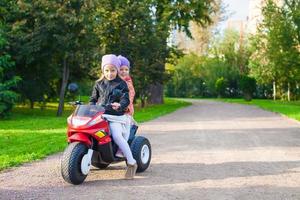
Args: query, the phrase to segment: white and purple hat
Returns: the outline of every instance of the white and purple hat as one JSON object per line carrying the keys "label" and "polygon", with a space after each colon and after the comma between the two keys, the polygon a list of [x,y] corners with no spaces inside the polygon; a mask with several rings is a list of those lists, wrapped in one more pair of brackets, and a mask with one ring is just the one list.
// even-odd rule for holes
{"label": "white and purple hat", "polygon": [[119,70],[121,63],[117,56],[113,54],[106,54],[108,55],[104,55],[102,58],[101,68],[103,72],[104,67],[107,65],[114,65],[117,69],[118,70]]}
{"label": "white and purple hat", "polygon": [[130,68],[130,64],[129,60],[125,57],[121,55],[119,55],[118,58],[119,59],[121,64],[119,65],[122,66],[128,66],[126,67]]}

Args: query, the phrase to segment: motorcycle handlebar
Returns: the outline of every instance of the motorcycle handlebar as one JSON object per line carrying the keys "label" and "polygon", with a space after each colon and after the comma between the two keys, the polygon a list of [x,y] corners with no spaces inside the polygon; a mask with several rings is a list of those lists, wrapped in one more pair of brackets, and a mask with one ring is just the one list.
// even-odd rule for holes
{"label": "motorcycle handlebar", "polygon": [[81,101],[77,101],[73,102],[68,102],[69,105],[77,106],[78,105],[82,105],[83,102]]}

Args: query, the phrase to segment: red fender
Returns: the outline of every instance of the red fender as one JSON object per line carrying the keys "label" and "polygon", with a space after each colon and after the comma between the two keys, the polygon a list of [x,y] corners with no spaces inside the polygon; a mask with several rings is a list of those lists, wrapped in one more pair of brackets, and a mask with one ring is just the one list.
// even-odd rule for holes
{"label": "red fender", "polygon": [[83,133],[75,133],[69,137],[68,140],[69,143],[76,142],[81,142],[87,145],[87,146],[91,146],[92,142],[91,144],[91,141],[87,135]]}

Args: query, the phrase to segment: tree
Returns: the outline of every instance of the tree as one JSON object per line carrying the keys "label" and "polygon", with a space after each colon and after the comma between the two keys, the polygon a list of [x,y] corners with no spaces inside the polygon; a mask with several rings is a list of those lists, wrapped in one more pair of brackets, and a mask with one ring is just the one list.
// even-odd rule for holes
{"label": "tree", "polygon": [[[166,91],[166,95],[181,97],[190,97],[199,96],[210,97],[219,95],[221,91],[221,97],[226,95],[230,96],[234,95],[237,96],[238,92],[237,84],[233,83],[238,81],[239,75],[238,71],[233,68],[227,63],[222,59],[216,57],[198,56],[194,54],[190,54],[184,56],[178,60],[178,62],[173,65],[167,64],[167,70],[172,76],[172,77],[167,84]],[[222,77],[222,87],[216,86],[216,82]]]}
{"label": "tree", "polygon": [[298,35],[298,26],[294,22],[291,13],[295,12],[285,3],[282,7],[277,6],[273,1],[269,0],[263,8],[262,12],[264,18],[258,29],[258,33],[252,40],[254,49],[256,49],[253,54],[251,60],[251,75],[255,77],[260,82],[273,82],[274,100],[276,97],[276,85],[280,85],[282,90],[286,84],[287,87],[288,99],[290,101],[290,88],[293,83],[294,86],[299,76],[299,63],[300,56],[298,47],[299,43],[297,39]]}
{"label": "tree", "polygon": [[4,25],[0,23],[0,117],[4,117],[8,115],[16,101],[18,97],[17,93],[13,91],[17,84],[20,80],[20,77],[16,76],[12,73],[12,68],[14,67],[14,63],[12,62],[11,57],[6,51],[7,45],[8,45],[4,34]]}
{"label": "tree", "polygon": [[225,77],[221,77],[217,79],[215,83],[216,93],[217,91],[218,97],[219,98],[224,97],[225,95],[226,88],[228,84],[226,79],[223,78]]}
{"label": "tree", "polygon": [[[238,81],[240,75],[247,75],[249,70],[248,65],[250,55],[250,51],[248,43],[248,40],[246,36],[242,36],[243,33],[239,33],[235,30],[231,29],[225,29],[224,34],[222,35],[217,35],[212,42],[210,51],[210,55],[215,58],[211,60],[213,68],[211,71],[211,74],[220,74],[216,77],[212,75],[214,82],[210,82],[211,88],[219,77],[223,77],[227,80],[229,91],[228,89],[228,94],[231,98],[239,95]],[[219,73],[222,72],[222,74]]]}
{"label": "tree", "polygon": [[66,89],[69,79],[81,80],[87,77],[89,69],[95,62],[95,54],[97,54],[98,41],[93,31],[95,18],[94,12],[97,7],[96,2],[91,0],[85,1],[78,0],[66,1],[53,1],[39,0],[37,1],[23,0],[13,6],[14,10],[13,14],[7,14],[7,21],[9,21],[11,29],[10,33],[11,37],[11,50],[16,61],[17,71],[23,78],[23,83],[20,88],[24,96],[31,100],[31,108],[35,101],[45,101],[45,98],[57,97],[59,93],[59,105],[57,115],[59,116],[62,114]]}
{"label": "tree", "polygon": [[201,1],[151,1],[147,0],[141,1],[111,1],[103,0],[101,3],[102,7],[98,9],[99,23],[99,27],[96,31],[100,37],[100,42],[104,53],[120,53],[128,57],[133,62],[135,79],[139,83],[138,86],[144,86],[138,89],[138,94],[142,99],[147,98],[149,103],[163,103],[163,85],[167,78],[165,71],[165,63],[172,50],[167,44],[168,39],[171,31],[176,28],[185,32],[191,37],[189,24],[192,20],[203,26],[210,22],[210,14],[214,11],[213,7],[214,1],[209,0]]}
{"label": "tree", "polygon": [[203,61],[204,57],[201,57],[194,54],[190,54],[182,57],[178,61],[175,65],[168,64],[166,68],[167,72],[171,74],[171,79],[167,82],[166,89],[166,96],[187,97],[197,97],[205,95],[205,87],[203,77],[202,71],[203,73]]}
{"label": "tree", "polygon": [[176,38],[174,42],[175,44],[178,48],[183,50],[186,54],[192,53],[200,56],[207,55],[209,50],[210,44],[214,34],[216,31],[216,27],[220,21],[226,20],[225,19],[225,8],[221,1],[220,0],[216,0],[214,6],[213,4],[215,12],[210,15],[211,20],[210,24],[206,26],[202,26],[198,24],[193,21],[190,22],[190,27],[191,37],[187,37],[187,34],[183,32],[179,31],[175,31],[174,33],[174,37]]}
{"label": "tree", "polygon": [[253,94],[256,90],[256,83],[255,79],[247,76],[241,76],[241,77],[239,81],[239,85],[241,90],[242,90],[244,98],[247,101],[251,101],[253,97]]}
{"label": "tree", "polygon": [[149,85],[159,79],[163,76],[158,69],[160,65],[159,61],[161,44],[159,36],[155,31],[152,16],[150,1],[110,1],[104,0],[100,2],[102,6],[97,9],[97,16],[99,16],[99,20],[95,29],[95,31],[99,37],[100,42],[101,54],[110,53],[121,54],[129,58],[131,62],[133,78],[134,78],[136,92],[136,96],[140,97],[144,106],[149,94]]}
{"label": "tree", "polygon": [[61,79],[61,87],[59,97],[59,105],[57,113],[58,117],[62,114],[64,103],[64,98],[66,91],[66,89],[72,70],[76,70],[81,78],[85,77],[86,71],[85,71],[91,63],[90,60],[94,56],[95,48],[98,46],[96,36],[93,31],[94,27],[95,13],[97,6],[96,1],[88,0],[90,1],[74,0],[65,2],[57,1],[54,7],[54,16],[49,15],[48,22],[49,26],[53,25],[52,34],[56,41],[53,46],[55,50],[54,56],[57,66],[61,67],[62,78]]}
{"label": "tree", "polygon": [[240,74],[247,74],[249,70],[248,69],[248,63],[250,55],[251,55],[248,43],[248,38],[243,34],[245,33],[240,33],[233,29],[225,29],[224,34],[216,37],[212,43],[211,54],[220,59],[223,59],[231,68],[235,70]]}
{"label": "tree", "polygon": [[[179,31],[186,32],[187,36],[191,37],[190,26],[190,22],[193,21],[202,26],[208,25],[211,21],[210,16],[215,11],[214,7],[215,1],[211,0],[207,0],[199,1],[195,0],[189,1],[179,0],[181,1],[153,1],[152,6],[155,11],[154,16],[155,30],[160,37],[160,42],[162,48],[158,49],[160,53],[158,59],[158,69],[161,74],[165,73],[164,65],[168,56],[168,51],[167,40],[169,36],[170,31],[177,27]],[[150,90],[149,103],[163,103],[163,85],[164,79],[160,78],[150,85]]]}

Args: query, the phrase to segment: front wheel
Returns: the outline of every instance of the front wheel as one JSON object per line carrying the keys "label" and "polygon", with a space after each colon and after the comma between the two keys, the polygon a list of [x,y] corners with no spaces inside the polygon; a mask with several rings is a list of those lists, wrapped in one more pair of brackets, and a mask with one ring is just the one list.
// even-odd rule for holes
{"label": "front wheel", "polygon": [[151,154],[152,154],[151,150],[151,146],[149,141],[147,138],[140,136],[136,136],[138,137],[135,137],[131,144],[131,149],[133,156],[136,161],[138,166],[137,171],[138,172],[142,172],[146,170],[149,167],[151,159]]}
{"label": "front wheel", "polygon": [[76,185],[80,184],[84,181],[87,176],[87,174],[83,174],[82,171],[82,161],[84,157],[87,153],[88,152],[88,148],[87,146],[83,144],[78,142],[74,142],[74,143],[69,144],[67,148],[65,149],[61,162],[61,173],[64,180],[72,184]]}

